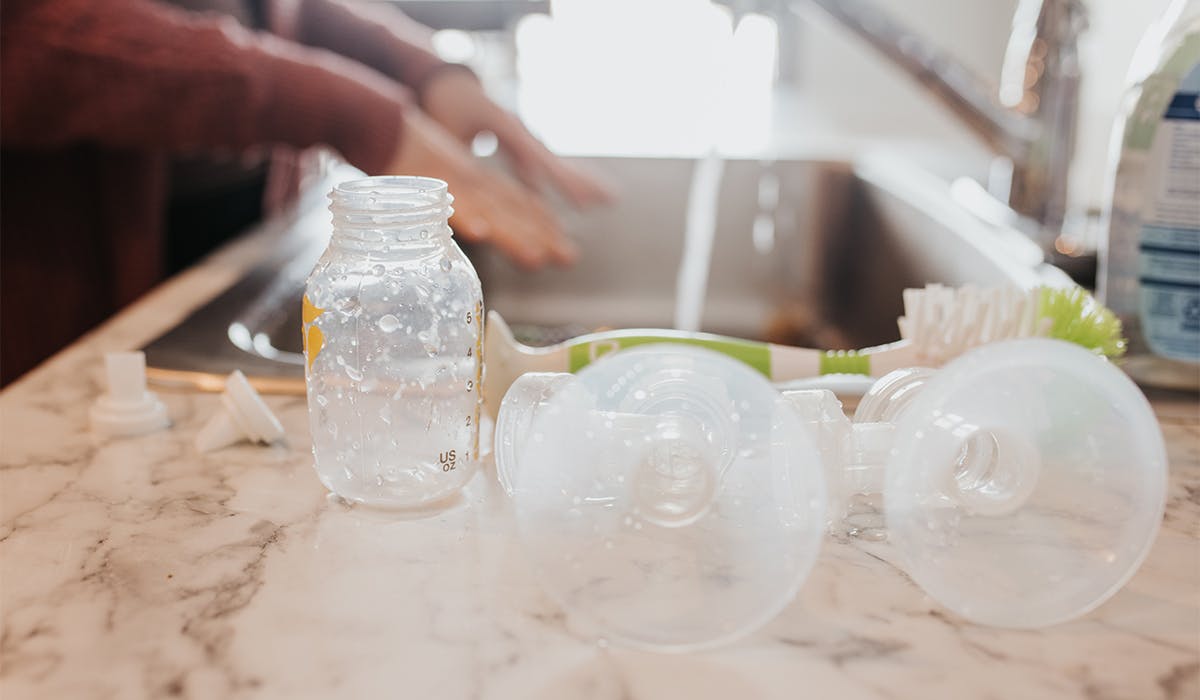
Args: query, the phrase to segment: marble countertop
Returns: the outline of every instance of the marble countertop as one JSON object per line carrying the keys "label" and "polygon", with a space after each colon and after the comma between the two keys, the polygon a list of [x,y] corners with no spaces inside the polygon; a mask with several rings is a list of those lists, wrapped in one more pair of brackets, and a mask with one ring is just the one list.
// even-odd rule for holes
{"label": "marble countertop", "polygon": [[190,446],[196,432],[218,404],[215,395],[161,391],[175,427],[137,439],[97,440],[87,429],[87,407],[100,391],[101,352],[138,346],[228,284],[272,244],[263,234],[237,243],[162,287],[0,394],[0,694],[5,700],[60,697],[635,698],[1200,698],[1200,410],[1187,398],[1154,397],[1170,452],[1171,483],[1165,525],[1145,565],[1125,589],[1084,619],[1040,631],[996,630],[965,623],[938,607],[900,571],[888,546],[827,541],[812,575],[794,602],[770,625],[732,646],[698,654],[664,655],[606,647],[573,634],[557,606],[540,590],[510,534],[510,514],[489,467],[472,481],[460,500],[439,513],[406,519],[348,507],[328,497],[312,471],[305,403],[295,396],[268,398],[287,430],[288,444],[266,448],[244,445],[200,457]]}

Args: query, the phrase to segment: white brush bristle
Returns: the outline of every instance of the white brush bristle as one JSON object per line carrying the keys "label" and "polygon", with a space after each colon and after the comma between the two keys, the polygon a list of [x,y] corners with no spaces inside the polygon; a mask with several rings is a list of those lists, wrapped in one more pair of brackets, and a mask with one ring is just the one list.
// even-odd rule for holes
{"label": "white brush bristle", "polygon": [[1037,290],[1023,290],[1013,287],[978,288],[970,285],[954,289],[936,283],[921,289],[907,289],[903,292],[904,314],[898,321],[901,337],[912,343],[922,363],[931,366],[939,366],[976,346],[1000,340],[1044,336],[1049,330],[1048,323],[1037,323]]}

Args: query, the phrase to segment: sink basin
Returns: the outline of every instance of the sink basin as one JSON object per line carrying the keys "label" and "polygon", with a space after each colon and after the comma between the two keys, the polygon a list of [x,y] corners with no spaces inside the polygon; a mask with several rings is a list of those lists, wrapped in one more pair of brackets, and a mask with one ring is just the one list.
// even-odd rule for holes
{"label": "sink basin", "polygon": [[[1066,280],[1061,271],[1042,263],[1040,250],[1014,230],[977,216],[955,200],[947,183],[897,161],[731,160],[724,162],[717,192],[706,287],[699,317],[702,330],[750,338],[829,348],[864,347],[897,339],[902,289],[928,283],[1032,286]],[[622,196],[614,206],[581,214],[563,210],[564,224],[581,248],[581,261],[570,269],[520,270],[487,246],[468,248],[483,281],[486,306],[499,311],[527,343],[548,343],[601,327],[672,327],[675,318],[679,270],[685,244],[689,196],[700,160],[660,158],[590,158],[584,163],[619,184]],[[300,300],[305,278],[326,244],[330,220],[324,195],[334,180],[356,176],[336,169],[290,217],[265,224],[286,230],[275,255],[145,348],[151,378],[160,383],[219,389],[218,377],[240,368],[260,390],[289,393],[304,391],[300,334]]]}

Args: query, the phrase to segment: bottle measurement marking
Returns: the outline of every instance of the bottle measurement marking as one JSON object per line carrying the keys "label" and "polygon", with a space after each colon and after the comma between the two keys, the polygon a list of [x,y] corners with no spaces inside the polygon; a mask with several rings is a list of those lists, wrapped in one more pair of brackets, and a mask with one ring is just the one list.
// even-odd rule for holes
{"label": "bottle measurement marking", "polygon": [[[475,376],[473,384],[469,383],[469,387],[482,387],[483,359],[483,322],[484,310],[482,298],[478,298],[475,303],[473,322],[477,327],[475,332],[476,342],[473,348],[469,347],[467,353],[468,358],[474,358],[475,364]],[[467,426],[473,428],[471,459],[476,462],[480,459],[480,416],[483,400],[481,391],[477,392],[473,416],[467,415]],[[468,322],[472,322],[471,313],[468,313]]]}

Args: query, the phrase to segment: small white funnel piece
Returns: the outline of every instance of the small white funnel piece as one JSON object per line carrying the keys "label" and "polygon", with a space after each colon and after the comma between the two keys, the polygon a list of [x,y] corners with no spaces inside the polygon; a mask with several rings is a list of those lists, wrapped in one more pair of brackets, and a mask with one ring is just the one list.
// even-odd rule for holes
{"label": "small white funnel piece", "polygon": [[169,423],[165,407],[155,394],[146,390],[145,355],[139,351],[106,353],[105,360],[108,392],[97,399],[90,409],[90,419],[92,428],[95,432],[110,436],[136,436],[166,428]]}
{"label": "small white funnel piece", "polygon": [[268,445],[284,436],[283,426],[248,381],[242,372],[236,370],[227,377],[224,392],[221,397],[222,405],[195,437],[195,448],[200,452],[207,452],[223,448],[245,440]]}

